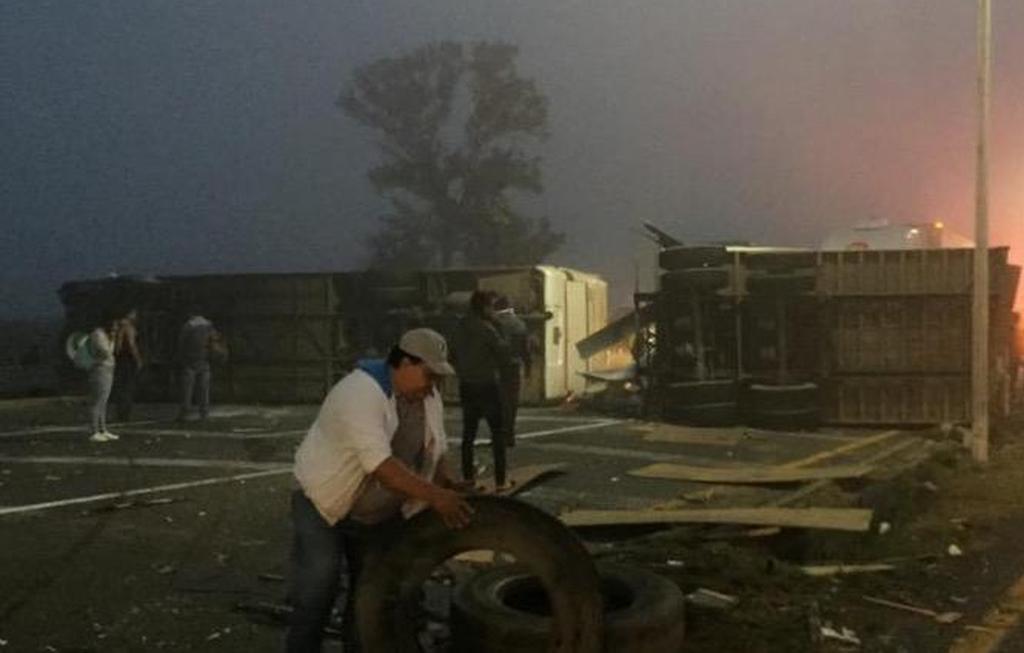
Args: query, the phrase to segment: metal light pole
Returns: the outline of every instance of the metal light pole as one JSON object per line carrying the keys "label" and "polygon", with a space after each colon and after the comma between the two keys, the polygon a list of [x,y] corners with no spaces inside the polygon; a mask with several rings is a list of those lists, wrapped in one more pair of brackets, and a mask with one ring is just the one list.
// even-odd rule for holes
{"label": "metal light pole", "polygon": [[978,133],[976,171],[976,193],[974,271],[972,325],[972,454],[976,461],[983,463],[988,462],[989,428],[989,320],[988,191],[988,142],[990,95],[991,25],[990,0],[978,0],[977,28],[978,32]]}

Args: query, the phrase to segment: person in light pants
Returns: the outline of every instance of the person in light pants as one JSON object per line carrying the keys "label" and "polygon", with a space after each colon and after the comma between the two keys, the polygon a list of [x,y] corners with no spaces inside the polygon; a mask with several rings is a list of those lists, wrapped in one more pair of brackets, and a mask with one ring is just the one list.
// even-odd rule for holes
{"label": "person in light pants", "polygon": [[110,433],[107,429],[106,419],[107,407],[113,382],[115,361],[113,344],[117,335],[117,319],[106,319],[102,325],[97,327],[89,334],[87,342],[83,346],[89,347],[95,362],[89,372],[89,411],[92,433],[88,439],[93,442],[107,442],[119,439],[117,435]]}

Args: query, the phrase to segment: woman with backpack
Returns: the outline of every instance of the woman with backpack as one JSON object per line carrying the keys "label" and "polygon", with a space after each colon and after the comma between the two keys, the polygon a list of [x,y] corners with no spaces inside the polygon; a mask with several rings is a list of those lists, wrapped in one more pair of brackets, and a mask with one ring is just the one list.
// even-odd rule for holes
{"label": "woman with backpack", "polygon": [[89,352],[94,360],[88,372],[89,376],[89,397],[92,434],[88,439],[93,442],[106,442],[120,439],[118,436],[107,431],[106,419],[107,407],[113,382],[115,366],[114,345],[117,338],[119,320],[111,317],[104,320],[103,324],[92,330],[83,346],[89,347]]}

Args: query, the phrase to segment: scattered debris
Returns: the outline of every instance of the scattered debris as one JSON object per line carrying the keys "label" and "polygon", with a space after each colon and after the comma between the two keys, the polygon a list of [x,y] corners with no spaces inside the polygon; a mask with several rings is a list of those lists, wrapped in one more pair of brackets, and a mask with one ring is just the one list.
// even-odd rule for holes
{"label": "scattered debris", "polygon": [[879,523],[877,531],[879,535],[884,535],[891,531],[891,525],[888,521],[884,521]]}
{"label": "scattered debris", "polygon": [[257,577],[259,580],[271,582],[281,582],[285,581],[285,577],[283,575],[270,573],[260,573]]}
{"label": "scattered debris", "polygon": [[803,528],[814,528],[861,532],[870,530],[872,511],[865,509],[839,508],[787,508],[763,507],[759,508],[735,508],[679,510],[576,510],[561,514],[560,519],[567,525],[577,527],[627,525],[651,525],[681,523],[725,523]]}
{"label": "scattered debris", "polygon": [[952,611],[946,612],[939,612],[932,610],[879,598],[864,595],[862,598],[866,601],[875,604],[921,615],[931,617],[936,623],[947,624],[951,624],[958,621],[963,617],[962,613]]}
{"label": "scattered debris", "polygon": [[718,483],[762,484],[777,483],[788,483],[828,479],[859,478],[871,472],[873,468],[868,465],[848,465],[820,468],[772,467],[700,467],[668,463],[657,463],[629,471],[630,475],[648,478],[653,478]]}
{"label": "scattered debris", "polygon": [[681,498],[685,501],[695,503],[709,503],[715,495],[715,491],[713,487],[708,489],[688,492],[681,495]]}
{"label": "scattered debris", "polygon": [[829,625],[823,625],[820,629],[821,636],[825,639],[829,639],[857,646],[861,645],[861,641],[857,636],[855,631],[845,627],[841,627],[838,631]]}
{"label": "scattered debris", "polygon": [[45,475],[44,480],[51,482],[61,481],[62,477],[54,475]]}
{"label": "scattered debris", "polygon": [[685,599],[688,604],[697,607],[715,610],[728,610],[733,608],[739,603],[739,599],[733,596],[721,593],[705,588],[698,588],[698,589],[686,595]]}
{"label": "scattered debris", "polygon": [[947,554],[952,557],[959,557],[963,555],[963,551],[958,545],[954,544],[950,544],[947,549]]}
{"label": "scattered debris", "polygon": [[829,565],[809,565],[801,566],[800,569],[807,575],[814,577],[823,577],[859,573],[867,573],[891,571],[897,568],[894,565],[885,563],[871,563],[873,564]]}
{"label": "scattered debris", "polygon": [[936,493],[939,491],[939,487],[931,481],[925,481],[921,486],[931,492]]}
{"label": "scattered debris", "polygon": [[479,480],[480,493],[489,494],[493,493],[506,496],[512,496],[522,491],[528,486],[547,476],[564,472],[568,465],[563,463],[528,465],[508,470],[506,477],[506,487],[497,490],[493,476]]}
{"label": "scattered debris", "polygon": [[168,564],[164,564],[153,568],[155,572],[161,575],[165,575],[173,573],[175,570],[175,566]]}
{"label": "scattered debris", "polygon": [[668,559],[665,564],[670,567],[677,567],[677,568],[685,566],[685,562],[681,560],[672,559]]}

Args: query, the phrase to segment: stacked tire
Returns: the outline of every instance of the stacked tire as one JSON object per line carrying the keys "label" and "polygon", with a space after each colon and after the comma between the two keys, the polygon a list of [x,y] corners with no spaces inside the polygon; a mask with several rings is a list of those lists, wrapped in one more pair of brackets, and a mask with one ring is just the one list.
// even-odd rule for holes
{"label": "stacked tire", "polygon": [[[792,307],[814,293],[817,285],[816,255],[812,252],[795,252],[786,254],[747,257],[746,264],[749,271],[746,281],[748,312],[764,311],[770,318],[767,322],[775,326],[771,335],[772,346],[776,353],[775,366],[780,370],[785,362],[777,359],[786,354],[774,346],[781,337],[798,335],[778,330],[789,328],[784,317],[786,306]],[[741,399],[745,421],[753,426],[780,430],[816,428],[820,422],[820,392],[817,384],[809,382],[801,383],[783,383],[765,380],[751,383],[743,388]],[[755,332],[750,334],[757,341],[764,335]]]}
{"label": "stacked tire", "polygon": [[819,385],[809,382],[798,384],[770,384],[752,383],[743,390],[743,405],[746,422],[752,426],[773,430],[807,430],[816,428],[820,423],[821,417]]}
{"label": "stacked tire", "polygon": [[698,367],[708,368],[707,360],[700,360],[701,352],[689,346],[699,340],[697,328],[704,337],[710,327],[695,315],[695,311],[704,311],[710,302],[719,301],[719,292],[733,285],[732,256],[724,246],[680,246],[663,249],[658,255],[661,269],[658,327],[658,368],[660,372],[656,392],[656,407],[663,419],[695,426],[723,426],[735,424],[738,419],[736,382],[731,379],[699,379]]}
{"label": "stacked tire", "polygon": [[[451,611],[452,649],[455,653],[534,653],[547,650],[548,635],[552,625],[547,598],[540,581],[521,565],[511,565],[489,569],[472,576],[456,588]],[[685,630],[684,597],[677,585],[644,569],[622,565],[600,563],[598,571],[605,608],[605,652],[610,653],[663,653],[682,650]]]}

